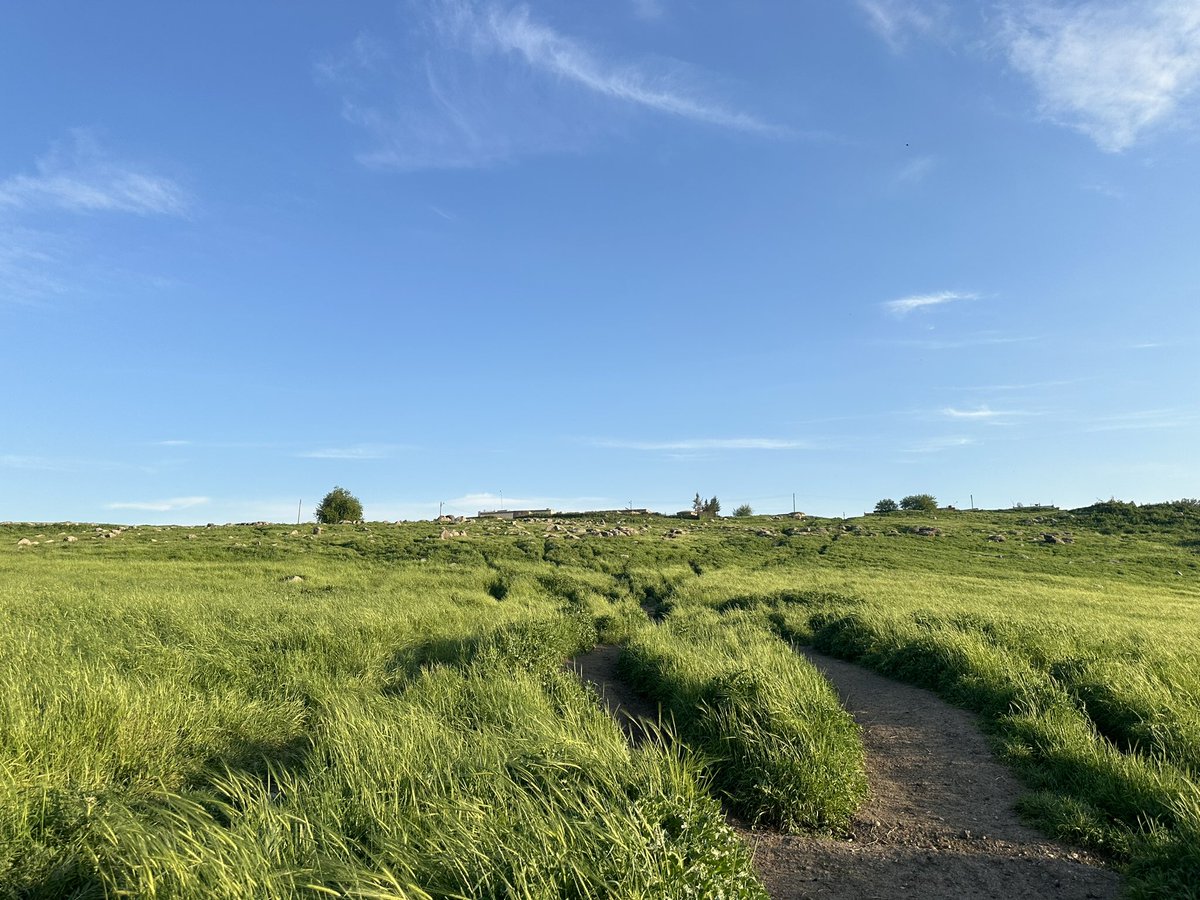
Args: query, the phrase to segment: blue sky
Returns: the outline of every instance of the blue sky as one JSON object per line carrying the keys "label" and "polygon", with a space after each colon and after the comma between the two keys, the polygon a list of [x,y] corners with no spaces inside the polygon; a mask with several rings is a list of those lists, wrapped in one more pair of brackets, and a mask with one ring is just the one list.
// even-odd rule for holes
{"label": "blue sky", "polygon": [[335,483],[359,495],[370,519],[411,518],[505,506],[686,508],[695,492],[765,512],[789,510],[857,515],[882,498],[927,491],[955,505],[1084,504],[1112,496],[1144,502],[1200,495],[1195,449],[1200,440],[1200,8],[1194,1],[880,0],[793,2],[415,0],[401,3],[45,3],[8,5],[0,33],[0,325],[5,389],[0,404],[0,519],[195,523],[303,518]]}

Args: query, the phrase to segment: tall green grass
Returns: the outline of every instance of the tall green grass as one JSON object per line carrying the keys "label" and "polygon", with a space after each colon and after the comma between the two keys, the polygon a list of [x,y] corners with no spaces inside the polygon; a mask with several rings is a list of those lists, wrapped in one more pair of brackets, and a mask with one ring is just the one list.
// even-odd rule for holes
{"label": "tall green grass", "polygon": [[[110,539],[74,526],[0,527],[0,896],[395,896],[760,896],[745,854],[720,819],[714,794],[751,821],[836,829],[860,794],[861,760],[852,729],[827,688],[787,647],[787,640],[811,642],[979,710],[1005,756],[1028,780],[1024,811],[1049,832],[1104,851],[1124,866],[1137,897],[1194,897],[1200,880],[1200,751],[1200,522],[1189,505],[1138,509],[1103,504],[1087,509],[868,516],[854,520],[639,521],[635,536],[571,538],[540,523],[470,522],[467,537],[442,541],[434,524],[344,526],[316,535],[287,527],[130,530]],[[640,687],[663,702],[682,736],[632,751],[586,690],[557,669],[562,657],[597,639],[630,645],[626,663]],[[1045,532],[1073,535],[1072,544],[1046,543]],[[17,538],[40,536],[39,546],[16,550]],[[652,626],[639,606],[664,619]]]}
{"label": "tall green grass", "polygon": [[661,626],[644,628],[633,636],[621,658],[621,666],[637,689],[658,701],[680,729],[711,761],[715,781],[731,810],[753,823],[790,829],[842,829],[865,795],[867,788],[860,732],[822,675],[751,618],[720,617],[704,609],[673,614]]}
{"label": "tall green grass", "polygon": [[[561,661],[596,640],[590,605],[609,601],[580,594],[574,607],[521,573],[497,600],[497,567],[533,564],[525,549],[498,540],[492,564],[476,551],[444,548],[411,529],[400,534],[337,528],[315,540],[271,531],[212,529],[189,541],[177,532],[156,530],[38,552],[0,554],[0,896],[31,898],[550,897],[764,897],[745,848],[725,822],[700,761],[668,738],[635,749]],[[261,538],[264,554],[242,557]]]}

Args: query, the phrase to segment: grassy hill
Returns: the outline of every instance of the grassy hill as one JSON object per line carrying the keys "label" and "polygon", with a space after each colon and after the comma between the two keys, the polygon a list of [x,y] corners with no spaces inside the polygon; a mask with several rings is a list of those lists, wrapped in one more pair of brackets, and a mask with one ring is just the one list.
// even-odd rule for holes
{"label": "grassy hill", "polygon": [[[1188,896],[1200,878],[1200,509],[1194,502],[1138,507],[1112,502],[1080,510],[942,511],[827,520],[760,517],[691,522],[653,517],[466,523],[455,536],[430,523],[312,527],[0,525],[0,897],[458,897],[763,897],[745,849],[725,822],[723,808],[764,826],[838,831],[863,795],[862,752],[856,730],[821,677],[786,646],[800,641],[929,688],[981,713],[1001,752],[1030,786],[1022,809],[1045,830],[1107,854],[1128,871],[1141,896]],[[661,740],[633,748],[562,661],[599,641],[623,644],[626,676],[670,715]]]}

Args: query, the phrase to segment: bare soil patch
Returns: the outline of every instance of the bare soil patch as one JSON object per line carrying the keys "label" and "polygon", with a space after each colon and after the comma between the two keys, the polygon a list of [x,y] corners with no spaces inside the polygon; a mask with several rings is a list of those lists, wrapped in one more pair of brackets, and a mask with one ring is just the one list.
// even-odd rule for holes
{"label": "bare soil patch", "polygon": [[[852,664],[802,648],[801,652],[830,679],[845,706],[863,730],[871,794],[852,822],[850,835],[840,838],[750,830],[731,818],[731,823],[753,847],[756,868],[773,899],[886,900],[904,896],[929,900],[1007,900],[1011,898],[1046,898],[1050,900],[1108,900],[1121,894],[1121,879],[1093,856],[1051,841],[1020,821],[1013,805],[1022,790],[1012,773],[995,759],[973,713],[949,705],[930,692],[888,679]],[[620,646],[601,645],[567,663],[597,689],[607,709],[635,745],[647,739],[646,724],[659,721],[659,709],[625,683],[616,672]]]}
{"label": "bare soil patch", "polygon": [[657,724],[661,718],[658,706],[636,692],[618,675],[617,664],[621,651],[621,646],[601,644],[588,653],[573,658],[567,663],[582,679],[592,684],[597,690],[608,712],[618,723],[632,744],[637,745],[646,740],[650,733],[649,727]]}
{"label": "bare soil patch", "polygon": [[801,653],[823,671],[863,730],[871,795],[852,822],[850,837],[844,839],[763,832],[742,832],[755,848],[755,864],[773,898],[837,898],[869,900],[907,896],[931,900],[969,898],[1113,898],[1120,895],[1120,878],[1087,854],[1052,842],[1020,821],[1013,806],[1022,789],[1013,775],[994,758],[973,714],[949,705],[930,692],[901,684],[846,662],[805,650]]}

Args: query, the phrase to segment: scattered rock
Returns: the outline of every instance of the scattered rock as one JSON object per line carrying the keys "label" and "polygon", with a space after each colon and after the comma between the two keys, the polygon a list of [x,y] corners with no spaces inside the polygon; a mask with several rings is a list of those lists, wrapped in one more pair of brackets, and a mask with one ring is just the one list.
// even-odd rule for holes
{"label": "scattered rock", "polygon": [[919,526],[913,529],[912,528],[912,533],[923,536],[928,536],[933,537],[940,536],[942,533],[939,528],[932,526]]}
{"label": "scattered rock", "polygon": [[17,547],[26,547],[33,546],[34,542],[27,538],[21,538],[17,543]]}
{"label": "scattered rock", "polygon": [[282,580],[289,583],[299,583],[305,580],[302,576],[298,575],[292,575],[288,576],[285,576]]}
{"label": "scattered rock", "polygon": [[1058,534],[1054,533],[1041,533],[1038,538],[1043,542],[1049,544],[1074,544],[1074,537],[1069,533]]}
{"label": "scattered rock", "polygon": [[764,537],[770,537],[774,536],[774,532],[770,529],[765,528],[761,528],[756,531],[757,536]]}
{"label": "scattered rock", "polygon": [[993,542],[1006,542],[1007,538],[1002,534],[993,534],[988,536],[987,540]]}
{"label": "scattered rock", "polygon": [[73,535],[68,535],[65,539],[66,542],[71,543],[75,542],[79,539]]}
{"label": "scattered rock", "polygon": [[312,535],[320,535],[324,529],[319,525],[314,525],[312,528]]}

